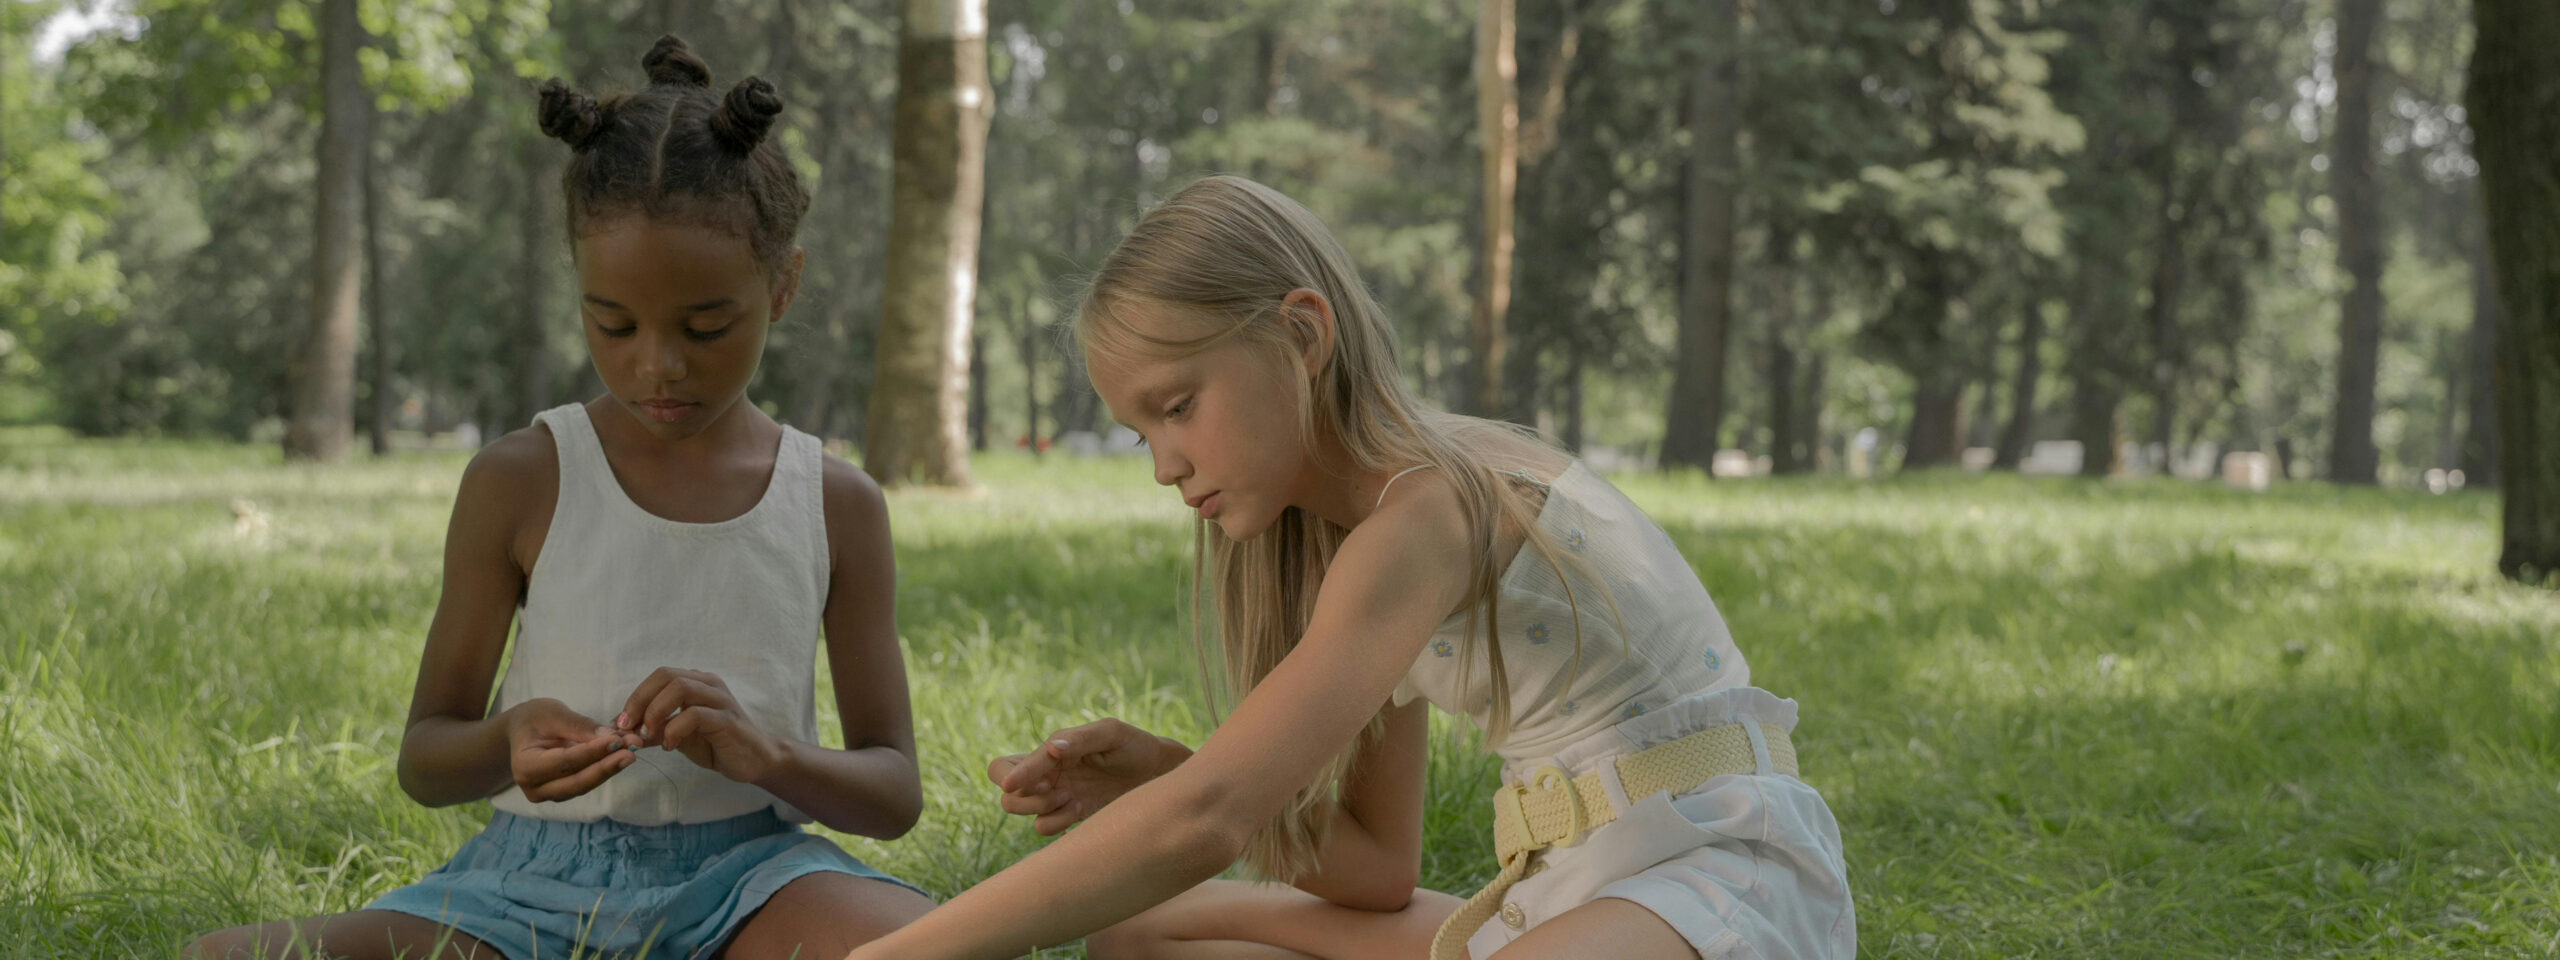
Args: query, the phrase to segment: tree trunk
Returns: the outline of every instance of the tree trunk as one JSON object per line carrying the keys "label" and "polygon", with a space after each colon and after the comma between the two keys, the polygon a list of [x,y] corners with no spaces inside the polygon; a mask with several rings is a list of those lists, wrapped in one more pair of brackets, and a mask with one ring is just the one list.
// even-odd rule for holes
{"label": "tree trunk", "polygon": [[1473,314],[1476,390],[1473,399],[1474,413],[1489,417],[1502,416],[1506,348],[1505,321],[1511,295],[1514,202],[1516,194],[1519,129],[1513,0],[1481,0],[1476,67],[1482,159],[1482,226]]}
{"label": "tree trunk", "polygon": [[2342,0],[2337,23],[2338,46],[2333,68],[2338,80],[2337,123],[2329,154],[2332,171],[2331,190],[2338,212],[2340,266],[2353,284],[2341,308],[2337,389],[2329,478],[2333,483],[2370,485],[2377,481],[2378,461],[2372,430],[2382,317],[2381,282],[2383,255],[2377,179],[2372,154],[2372,98],[2375,71],[2370,48],[2381,18],[2381,0]]}
{"label": "tree trunk", "polygon": [[2080,473],[2082,477],[2104,477],[2112,474],[2117,466],[2118,438],[2116,431],[2116,415],[2120,397],[2114,385],[2104,379],[2084,379],[2075,384],[2072,414],[2072,435],[2082,445],[2083,451]]}
{"label": "tree trunk", "polygon": [[365,98],[357,57],[363,39],[355,0],[326,0],[321,11],[322,42],[321,61],[322,120],[318,143],[310,325],[303,343],[288,367],[291,407],[283,448],[287,459],[332,462],[343,460],[352,441],[353,384],[358,323],[360,229],[363,151],[366,143]]}
{"label": "tree trunk", "polygon": [[368,143],[364,152],[364,239],[366,272],[365,291],[372,349],[369,438],[371,453],[378,458],[390,452],[388,436],[394,409],[394,344],[391,332],[381,241],[382,167],[373,144]]}
{"label": "tree trunk", "polygon": [[2473,275],[2472,291],[2474,314],[2466,345],[2466,421],[2456,465],[2464,474],[2467,487],[2493,488],[2498,485],[2497,403],[2494,376],[2497,363],[2497,329],[2501,312],[2491,251],[2484,231],[2473,235],[2468,243]]}
{"label": "tree trunk", "polygon": [[[988,449],[988,373],[983,362],[970,364],[969,381],[970,393],[968,415],[968,432],[972,451],[982,453]],[[970,340],[970,351],[973,358],[985,357],[983,334],[973,331]]]}
{"label": "tree trunk", "polygon": [[1024,370],[1026,410],[1025,445],[1037,459],[1044,451],[1040,427],[1041,409],[1038,380],[1039,368],[1039,344],[1038,325],[1031,319],[1027,305],[1023,311],[1018,349]]}
{"label": "tree trunk", "polygon": [[885,268],[882,319],[866,434],[865,467],[882,484],[972,485],[966,457],[965,410],[989,105],[984,0],[905,0],[901,24],[892,222]]}
{"label": "tree trunk", "polygon": [[2466,93],[2500,299],[2496,369],[2498,460],[2504,496],[2500,572],[2521,582],[2560,585],[2560,63],[2551,53],[2560,49],[2560,8],[2546,0],[2474,0],[2477,42]]}
{"label": "tree trunk", "polygon": [[1966,385],[1960,376],[1940,365],[1934,365],[1916,375],[1912,419],[1909,426],[1901,469],[1908,471],[1957,464],[1962,433],[1962,395]]}
{"label": "tree trunk", "polygon": [[2041,374],[2041,343],[2044,335],[2045,307],[2041,299],[2029,295],[2017,344],[2018,364],[2012,388],[2011,415],[1998,440],[1993,467],[2002,470],[2015,470],[2023,460],[2029,443],[2037,406]]}
{"label": "tree trunk", "polygon": [[1822,417],[1827,377],[1828,354],[1813,351],[1798,401],[1794,406],[1794,415],[1798,420],[1793,432],[1803,440],[1808,452],[1803,464],[1808,472],[1820,470],[1826,442],[1822,434]]}
{"label": "tree trunk", "polygon": [[1802,472],[1803,439],[1793,431],[1798,421],[1795,411],[1796,404],[1798,356],[1794,346],[1773,335],[1768,342],[1769,361],[1766,382],[1769,392],[1769,409],[1771,473],[1780,475]]}
{"label": "tree trunk", "polygon": [[1691,67],[1683,120],[1693,139],[1682,173],[1683,204],[1679,276],[1679,329],[1661,461],[1661,466],[1687,465],[1707,470],[1720,443],[1726,347],[1730,336],[1735,191],[1738,177],[1734,39],[1738,24],[1734,0],[1699,0],[1699,41],[1705,51]]}

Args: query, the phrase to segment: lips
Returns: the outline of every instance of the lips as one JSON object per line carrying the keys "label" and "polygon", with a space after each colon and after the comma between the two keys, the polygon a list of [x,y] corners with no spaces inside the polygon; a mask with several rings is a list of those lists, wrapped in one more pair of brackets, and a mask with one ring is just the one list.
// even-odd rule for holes
{"label": "lips", "polygon": [[1216,495],[1216,490],[1193,497],[1186,497],[1184,502],[1188,508],[1199,509],[1209,498]]}
{"label": "lips", "polygon": [[663,399],[652,399],[639,402],[639,406],[652,418],[661,422],[671,422],[681,419],[699,405],[692,402]]}

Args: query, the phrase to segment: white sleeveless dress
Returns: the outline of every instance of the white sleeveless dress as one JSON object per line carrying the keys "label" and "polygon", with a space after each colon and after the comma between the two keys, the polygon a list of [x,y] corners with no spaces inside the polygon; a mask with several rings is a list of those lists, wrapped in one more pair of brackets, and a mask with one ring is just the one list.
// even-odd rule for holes
{"label": "white sleeveless dress", "polygon": [[[660,665],[705,671],[720,677],[756,726],[781,737],[818,744],[814,716],[815,659],[830,570],[822,500],[823,455],[816,438],[785,425],[768,487],[759,503],[740,516],[712,524],[683,523],[659,517],[634,504],[613,475],[583,404],[568,404],[539,414],[559,449],[559,490],[551,524],[528,585],[511,660],[497,694],[496,710],[545,696],[609,724],[641,681]],[[640,749],[636,766],[571,800],[535,803],[511,789],[492,799],[496,809],[521,816],[560,821],[612,820],[640,826],[718,821],[770,807],[791,823],[811,819],[761,788],[728,779],[667,750]]]}
{"label": "white sleeveless dress", "polygon": [[[1749,668],[1699,579],[1667,535],[1612,485],[1575,460],[1551,481],[1513,475],[1546,491],[1538,527],[1600,581],[1561,577],[1538,551],[1524,545],[1500,578],[1496,610],[1513,717],[1507,738],[1490,746],[1505,760],[1504,779],[1515,784],[1549,763],[1579,777],[1611,758],[1725,723],[1792,731],[1797,704],[1750,685]],[[1722,775],[1681,796],[1630,797],[1608,779],[1618,818],[1574,846],[1540,851],[1534,873],[1511,888],[1501,911],[1469,939],[1470,954],[1481,960],[1546,920],[1599,898],[1629,899],[1664,918],[1706,959],[1806,960],[1855,957],[1855,923],[1838,826],[1820,795],[1802,780],[1770,770],[1765,759],[1758,775]],[[1398,705],[1420,697],[1485,729],[1490,719],[1489,664],[1467,633],[1464,614],[1446,620],[1394,693]]]}

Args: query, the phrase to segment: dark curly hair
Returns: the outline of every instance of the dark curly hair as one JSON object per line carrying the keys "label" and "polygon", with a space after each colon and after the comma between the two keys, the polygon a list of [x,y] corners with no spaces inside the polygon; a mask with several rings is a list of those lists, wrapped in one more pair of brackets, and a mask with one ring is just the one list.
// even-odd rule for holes
{"label": "dark curly hair", "polygon": [[539,119],[542,132],[569,145],[575,153],[561,178],[571,237],[598,220],[631,213],[723,229],[748,240],[756,260],[770,270],[782,265],[810,197],[779,147],[767,139],[784,104],[773,85],[749,76],[722,96],[712,93],[710,68],[680,38],[669,34],[659,39],[641,61],[650,82],[645,89],[600,100],[576,91],[555,76],[539,89]]}

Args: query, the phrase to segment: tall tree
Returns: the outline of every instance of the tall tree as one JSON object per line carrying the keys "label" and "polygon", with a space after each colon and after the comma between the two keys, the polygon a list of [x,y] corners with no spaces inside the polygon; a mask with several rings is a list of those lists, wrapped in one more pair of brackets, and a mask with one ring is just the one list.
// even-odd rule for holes
{"label": "tall tree", "polygon": [[1735,52],[1739,25],[1733,0],[1698,0],[1698,28],[1689,36],[1695,55],[1688,65],[1688,83],[1681,120],[1692,138],[1682,168],[1678,276],[1678,334],[1660,463],[1707,469],[1720,442],[1727,348],[1731,336],[1736,184],[1738,180]]}
{"label": "tall tree", "polygon": [[2023,303],[2023,319],[2016,346],[2017,366],[2011,389],[2010,416],[1996,443],[1993,465],[1998,469],[2015,470],[2023,460],[2030,440],[2042,374],[2042,345],[2045,329],[2045,303],[2031,293]]}
{"label": "tall tree", "polygon": [[2382,18],[2382,0],[2341,0],[2333,71],[2338,83],[2336,124],[2328,159],[2332,170],[2331,191],[2337,209],[2340,267],[2350,276],[2351,288],[2342,304],[2329,478],[2336,483],[2371,484],[2377,481],[2378,455],[2372,432],[2382,321],[2383,236],[2372,137],[2376,69],[2371,47]]}
{"label": "tall tree", "polygon": [[1513,0],[1480,0],[1477,53],[1478,123],[1482,149],[1481,231],[1472,324],[1475,365],[1474,413],[1490,417],[1502,416],[1504,359],[1507,348],[1505,322],[1510,303],[1515,204],[1519,161],[1519,115],[1517,94],[1516,26]]}
{"label": "tall tree", "polygon": [[2498,324],[2497,409],[2504,513],[2500,571],[2520,581],[2560,585],[2560,63],[2551,53],[2560,49],[2560,7],[2543,0],[2475,0],[2476,44],[2466,92],[2494,266],[2503,310]]}
{"label": "tall tree", "polygon": [[988,81],[985,0],[904,0],[901,19],[890,240],[886,262],[877,367],[865,432],[865,468],[883,484],[969,485],[966,426],[971,334],[991,92]]}
{"label": "tall tree", "polygon": [[358,316],[360,219],[363,199],[363,155],[367,141],[365,93],[357,57],[363,40],[356,0],[325,0],[321,8],[321,78],[322,122],[318,142],[309,329],[288,371],[291,404],[283,449],[289,459],[336,461],[344,458],[352,440],[352,403]]}
{"label": "tall tree", "polygon": [[[363,155],[363,217],[366,313],[370,328],[371,363],[369,377],[370,412],[367,419],[371,453],[378,457],[390,453],[389,433],[394,405],[393,392],[394,346],[387,303],[388,298],[382,242],[382,165],[374,145],[367,142]],[[368,128],[379,129],[376,118],[369,116]]]}

